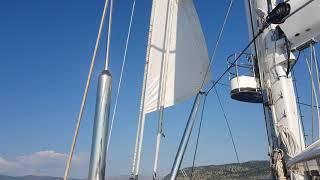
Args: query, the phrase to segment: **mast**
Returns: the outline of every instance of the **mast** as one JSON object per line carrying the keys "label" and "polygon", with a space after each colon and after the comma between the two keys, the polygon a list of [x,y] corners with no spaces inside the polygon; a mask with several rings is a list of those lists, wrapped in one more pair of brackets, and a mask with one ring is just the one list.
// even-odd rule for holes
{"label": "mast", "polygon": [[111,82],[112,78],[110,73],[108,70],[104,70],[99,77],[97,94],[96,105],[96,109],[95,116],[93,133],[91,151],[90,161],[89,172],[88,180],[104,180],[105,174],[105,170],[106,162],[105,164],[106,154],[106,149],[108,137],[109,121],[110,102],[111,98]]}
{"label": "mast", "polygon": [[158,105],[157,109],[159,109],[158,131],[157,134],[156,142],[156,146],[154,162],[153,176],[153,180],[157,180],[157,171],[159,158],[160,148],[161,138],[163,135],[163,124],[164,104],[166,94],[167,76],[168,63],[170,52],[171,39],[172,21],[173,13],[171,13],[172,9],[172,2],[169,0],[168,3],[167,16],[165,37],[165,41],[164,45],[165,53],[161,63],[160,79],[159,84],[159,88],[160,90],[158,96]]}
{"label": "mast", "polygon": [[149,66],[148,68],[149,63],[150,53],[150,48],[151,44],[152,34],[154,19],[155,8],[157,0],[153,0],[152,4],[152,8],[151,12],[149,30],[148,43],[147,50],[146,61],[144,69],[144,76],[142,86],[142,93],[140,103],[140,107],[138,125],[136,138],[134,155],[132,169],[131,177],[130,179],[138,180],[141,152],[143,137],[144,133],[145,117],[144,106],[146,90],[146,85],[148,72]]}
{"label": "mast", "polygon": [[[287,63],[296,60],[291,52],[289,58],[285,47],[286,45],[285,39],[279,36],[275,25],[270,25],[270,27],[264,30],[261,36],[257,38],[256,45],[256,56],[261,84],[261,88],[263,95],[263,105],[265,113],[265,117],[267,132],[269,143],[269,151],[271,165],[274,178],[281,179],[289,178],[298,180],[305,179],[304,175],[293,172],[286,169],[286,162],[288,159],[293,157],[305,149],[305,143],[297,105],[291,73],[287,74]],[[264,24],[266,15],[276,6],[276,0],[245,0],[247,12],[247,16],[249,27],[249,31],[254,31],[249,35],[252,37],[257,34]]]}
{"label": "mast", "polygon": [[110,72],[108,69],[109,61],[111,32],[112,20],[113,0],[110,0],[109,19],[108,30],[106,55],[105,60],[105,67],[103,71],[99,76],[97,92],[96,107],[94,120],[94,124],[92,140],[90,161],[89,170],[88,180],[105,180],[105,175],[107,151],[109,124],[110,105],[111,99],[111,93],[112,77]]}
{"label": "mast", "polygon": [[163,135],[163,117],[164,107],[162,106],[159,113],[158,130],[157,134],[156,145],[155,156],[154,161],[153,176],[153,180],[156,180],[157,178],[157,172],[158,164],[160,149],[161,138]]}

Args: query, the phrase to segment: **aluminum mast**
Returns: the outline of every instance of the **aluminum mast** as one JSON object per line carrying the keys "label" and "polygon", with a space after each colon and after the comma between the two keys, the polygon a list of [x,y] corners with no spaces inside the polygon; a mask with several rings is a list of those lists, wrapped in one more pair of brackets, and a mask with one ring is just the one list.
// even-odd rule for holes
{"label": "aluminum mast", "polygon": [[95,112],[93,133],[92,140],[90,161],[89,170],[88,180],[105,180],[105,175],[106,163],[108,138],[109,134],[109,116],[110,112],[111,92],[112,78],[111,74],[108,69],[109,61],[111,32],[113,4],[113,0],[110,0],[110,9],[108,30],[107,45],[105,63],[105,67],[102,73],[100,74],[98,82],[97,94]]}
{"label": "aluminum mast", "polygon": [[154,21],[155,5],[156,4],[157,0],[153,0],[152,5],[152,6],[149,29],[148,44],[145,67],[144,68],[144,75],[142,88],[142,92],[140,104],[140,109],[138,121],[138,125],[136,137],[135,148],[133,162],[131,176],[130,180],[131,179],[138,180],[138,177],[140,165],[141,152],[143,139],[144,133],[145,119],[146,115],[144,111],[144,106],[146,90],[147,74],[148,74],[149,66],[150,48],[152,36],[153,25]]}

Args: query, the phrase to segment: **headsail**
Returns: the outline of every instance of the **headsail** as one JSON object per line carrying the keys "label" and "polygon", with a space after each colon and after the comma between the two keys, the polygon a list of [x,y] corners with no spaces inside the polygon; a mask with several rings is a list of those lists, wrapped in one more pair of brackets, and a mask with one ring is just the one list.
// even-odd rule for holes
{"label": "headsail", "polygon": [[[151,41],[149,45],[150,51],[146,88],[144,113],[147,113],[158,110],[161,106],[168,107],[192,97],[200,90],[204,76],[208,67],[209,61],[207,49],[200,23],[192,0],[176,0],[172,1],[168,0],[162,0],[160,1],[155,1],[156,4],[153,28],[151,32]],[[209,72],[204,84],[209,82],[211,78]]]}
{"label": "headsail", "polygon": [[138,179],[141,153],[144,130],[145,118],[146,113],[148,113],[159,110],[159,126],[157,138],[154,172],[154,179],[156,179],[156,174],[160,141],[162,133],[161,127],[163,108],[168,107],[192,97],[197,94],[201,87],[210,81],[210,71],[204,81],[204,77],[208,69],[209,61],[206,44],[204,38],[199,19],[192,0],[153,0],[152,8],[152,12],[150,20],[150,29],[148,43],[146,64],[143,84],[137,136],[133,163],[132,176],[133,179]]}

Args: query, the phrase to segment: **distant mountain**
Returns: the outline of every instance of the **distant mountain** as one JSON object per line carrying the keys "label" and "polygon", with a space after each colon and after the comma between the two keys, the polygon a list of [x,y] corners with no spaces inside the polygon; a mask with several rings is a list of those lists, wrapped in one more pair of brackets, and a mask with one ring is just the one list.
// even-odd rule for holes
{"label": "distant mountain", "polygon": [[[0,175],[0,180],[63,180],[63,178],[56,177],[44,176],[32,176],[34,175],[24,176],[14,177],[10,176]],[[72,180],[82,180],[80,179],[69,179]]]}
{"label": "distant mountain", "polygon": [[[125,175],[121,176],[115,177],[110,177],[107,179],[105,180],[129,180],[129,177],[131,176]],[[153,177],[143,176],[139,176],[139,180],[151,180],[152,178]]]}
{"label": "distant mountain", "polygon": [[[250,161],[242,163],[239,164],[235,163],[231,164],[219,165],[199,166],[194,168],[193,177],[194,180],[234,180],[241,179],[239,180],[258,179],[270,179],[271,172],[268,161]],[[0,180],[63,180],[63,178],[56,177],[40,176],[25,176],[15,177],[0,175]],[[106,180],[128,180],[128,176],[120,176],[116,177],[111,177]],[[185,168],[184,170],[189,177],[191,173],[191,168]],[[145,177],[141,176],[138,180],[148,180],[153,179],[150,177]],[[177,180],[185,180],[185,178],[179,173]],[[169,176],[168,175],[162,180],[168,180]],[[84,179],[70,179],[73,180],[86,180]]]}
{"label": "distant mountain", "polygon": [[[0,175],[0,180],[62,180],[64,179],[59,177],[41,176],[32,176],[34,175],[24,176],[14,177],[10,176]],[[126,180],[130,179],[128,177],[130,176],[120,176],[116,177],[111,177],[106,180]],[[142,176],[138,179],[141,180],[148,180],[153,179],[150,177]],[[71,180],[86,180],[84,179],[68,179]]]}
{"label": "distant mountain", "polygon": [[[194,180],[234,180],[239,179],[243,180],[254,179],[270,179],[271,173],[271,172],[268,161],[251,161],[247,162],[238,164],[237,163],[221,165],[213,165],[196,167],[194,168],[193,177]],[[191,168],[186,168],[184,169],[186,173],[190,178],[191,171]],[[177,180],[184,180],[187,179],[183,177],[181,173],[179,173]],[[167,175],[164,179],[164,180],[168,180],[169,176]]]}

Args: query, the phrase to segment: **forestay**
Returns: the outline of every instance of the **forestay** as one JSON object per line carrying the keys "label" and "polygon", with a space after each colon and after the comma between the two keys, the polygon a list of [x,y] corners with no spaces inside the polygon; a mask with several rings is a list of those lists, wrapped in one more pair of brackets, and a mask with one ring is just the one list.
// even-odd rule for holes
{"label": "forestay", "polygon": [[[190,98],[196,94],[200,89],[209,64],[208,53],[204,37],[196,10],[192,0],[162,0],[155,1],[156,5],[152,30],[151,39],[149,50],[149,61],[146,85],[144,113],[148,113],[154,111],[159,110],[161,106],[168,107]],[[207,84],[211,78],[209,71],[204,84]]]}

